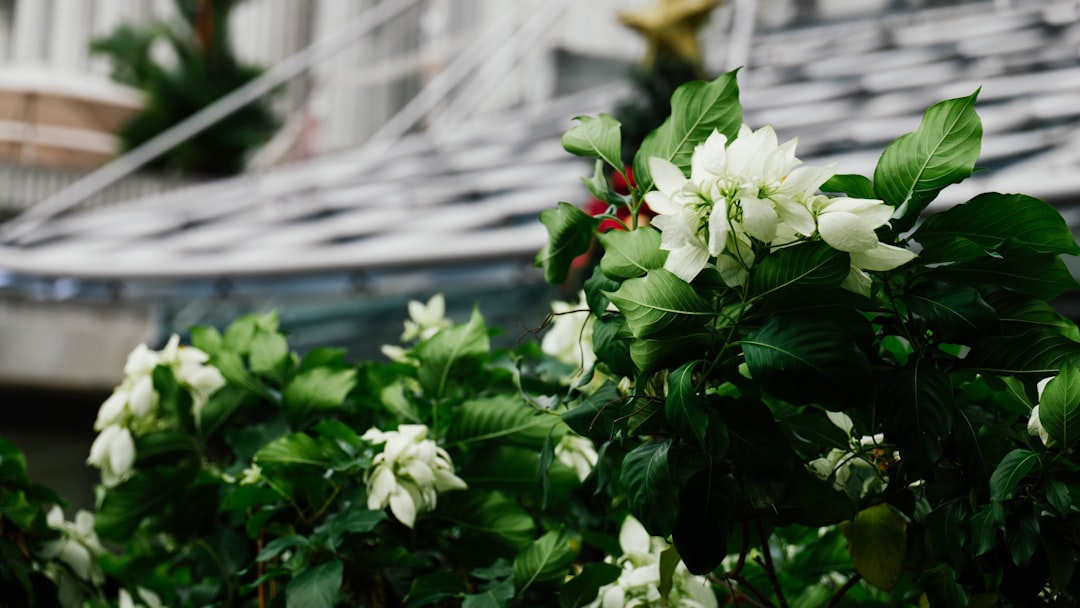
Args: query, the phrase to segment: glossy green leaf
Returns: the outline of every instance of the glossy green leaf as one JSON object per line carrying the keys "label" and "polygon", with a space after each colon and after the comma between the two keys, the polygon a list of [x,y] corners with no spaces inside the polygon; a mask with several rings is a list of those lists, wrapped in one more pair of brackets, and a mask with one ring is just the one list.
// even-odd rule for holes
{"label": "glossy green leaf", "polygon": [[450,444],[463,444],[483,442],[501,439],[534,448],[538,448],[542,445],[552,426],[552,419],[530,406],[517,394],[501,394],[493,396],[470,400],[461,405],[446,434],[446,441]]}
{"label": "glossy green leaf", "polygon": [[697,473],[682,486],[679,496],[678,514],[672,533],[674,544],[687,568],[693,574],[706,575],[718,567],[728,552],[728,537],[731,525],[736,519],[738,504],[738,491],[720,469],[706,470]]}
{"label": "glossy green leaf", "polygon": [[636,366],[631,356],[630,348],[632,337],[627,326],[625,316],[607,314],[597,318],[593,322],[593,348],[599,362],[605,364],[612,375],[620,377],[634,377],[637,373]]}
{"label": "glossy green leaf", "polygon": [[668,393],[665,400],[665,417],[678,436],[686,438],[693,438],[700,446],[704,447],[707,428],[709,420],[703,399],[697,392],[693,377],[694,370],[703,360],[696,360],[684,364],[670,374],[668,378]]}
{"label": "glossy green leaf", "polygon": [[988,289],[981,291],[987,303],[995,309],[1000,320],[1001,332],[1006,335],[1020,335],[1032,329],[1048,329],[1062,333],[1074,327],[1071,321],[1064,318],[1046,301],[1003,289]]}
{"label": "glossy green leaf", "polygon": [[622,280],[641,276],[652,270],[663,267],[668,253],[660,248],[661,238],[659,231],[650,227],[644,227],[631,231],[613,230],[597,236],[605,251],[600,263],[600,267],[604,274],[615,280]]}
{"label": "glossy green leaf", "polygon": [[541,490],[541,510],[547,510],[551,499],[550,467],[555,460],[553,436],[554,426],[551,430],[547,435],[539,454],[539,460],[537,468],[537,480]]}
{"label": "glossy green leaf", "polygon": [[343,562],[335,560],[303,570],[292,578],[286,587],[286,606],[303,606],[307,608],[333,608],[342,585],[343,575]]}
{"label": "glossy green leaf", "polygon": [[601,317],[609,307],[610,301],[604,293],[616,291],[619,288],[620,282],[609,278],[602,271],[598,264],[594,269],[592,275],[584,282],[584,290],[587,303],[592,314],[597,317]]}
{"label": "glossy green leaf", "polygon": [[314,368],[297,374],[285,387],[283,393],[284,407],[287,414],[294,420],[301,419],[312,411],[339,408],[349,393],[357,385],[357,373],[355,369],[335,370],[324,368]]}
{"label": "glossy green leaf", "polygon": [[797,405],[815,402],[830,408],[846,408],[862,403],[869,397],[870,369],[866,356],[859,350],[845,328],[830,320],[818,320],[795,315],[774,315],[761,327],[742,340],[742,346],[751,375],[756,383],[766,392]]}
{"label": "glossy green leaf", "polygon": [[942,101],[932,106],[926,111],[918,128],[913,132],[903,135],[888,145],[880,158],[874,173],[874,186],[876,197],[897,208],[893,216],[892,227],[894,235],[904,232],[914,225],[920,214],[944,187],[962,181],[972,174],[981,146],[982,124],[973,107],[978,91],[970,96]]}
{"label": "glossy green leaf", "polygon": [[1056,209],[1042,200],[1021,194],[983,193],[967,202],[928,217],[916,232],[914,238],[925,247],[930,248],[943,241],[958,238],[967,239],[987,249],[994,249],[1009,239],[1022,244],[1038,253],[1080,254],[1080,250],[1067,223]]}
{"label": "glossy green leaf", "polygon": [[987,303],[976,289],[969,287],[956,287],[944,283],[931,281],[918,285],[901,298],[911,311],[923,319],[936,336],[948,342],[959,343],[969,343],[985,335],[996,333],[998,328],[998,319],[995,310]]}
{"label": "glossy green leaf", "polygon": [[949,237],[935,240],[923,245],[923,249],[919,253],[919,261],[922,265],[927,266],[965,262],[987,257],[999,257],[1001,256],[966,237]]}
{"label": "glossy green leaf", "polygon": [[1001,502],[1011,499],[1015,494],[1020,481],[1027,476],[1038,462],[1038,454],[1032,451],[1018,448],[1009,452],[996,467],[990,481],[991,499],[997,502]]}
{"label": "glossy green leaf", "polygon": [[878,198],[874,191],[873,182],[864,176],[855,174],[839,174],[833,176],[822,185],[820,189],[822,192],[833,193],[841,193],[846,195],[851,198],[870,199]]}
{"label": "glossy green leaf", "polygon": [[852,561],[856,569],[868,583],[886,591],[892,589],[899,581],[902,574],[906,552],[906,524],[903,518],[887,504],[880,504],[863,510],[851,521],[841,525],[841,529],[847,540]]}
{"label": "glossy green leaf", "polygon": [[611,189],[605,169],[605,164],[603,160],[597,159],[594,164],[593,175],[581,178],[589,192],[597,199],[610,205],[623,206],[627,205],[627,202],[622,195],[618,194]]}
{"label": "glossy green leaf", "polygon": [[922,573],[920,580],[925,592],[929,606],[945,608],[967,608],[974,604],[969,604],[969,598],[964,588],[958,583],[956,572],[947,564],[939,564]]}
{"label": "glossy green leaf", "polygon": [[1080,368],[1066,360],[1058,375],[1045,386],[1039,404],[1039,419],[1050,437],[1066,448],[1073,446],[1080,438]]}
{"label": "glossy green leaf", "polygon": [[453,383],[460,383],[465,379],[463,373],[480,365],[480,361],[491,351],[486,325],[478,310],[474,308],[469,322],[440,331],[431,338],[420,343],[416,350],[421,363],[418,372],[418,377],[423,388],[428,395],[436,399],[442,398]]}
{"label": "glossy green leaf", "polygon": [[760,298],[772,292],[796,285],[805,286],[832,287],[839,286],[848,275],[850,270],[850,256],[845,252],[836,250],[821,241],[808,242],[778,250],[765,257],[753,272],[753,292]]}
{"label": "glossy green leaf", "polygon": [[256,555],[255,560],[259,562],[271,560],[287,550],[297,548],[306,549],[311,545],[305,536],[298,535],[290,535],[276,538],[265,544],[267,545]]}
{"label": "glossy green leaf", "polygon": [[468,492],[452,492],[439,496],[436,510],[431,516],[447,520],[470,532],[483,534],[485,538],[503,546],[519,549],[533,541],[535,527],[532,517],[516,503],[498,492],[490,492],[486,493],[472,491]]}
{"label": "glossy green leaf", "polygon": [[466,582],[451,572],[440,571],[418,577],[412,581],[408,594],[405,599],[405,608],[418,608],[438,603],[442,600],[462,596],[469,590]]}
{"label": "glossy green leaf", "polygon": [[653,182],[648,165],[648,158],[657,157],[670,161],[685,171],[689,169],[692,153],[697,144],[704,142],[715,129],[731,141],[737,134],[743,122],[742,109],[738,99],[739,93],[735,70],[725,74],[710,82],[698,81],[686,83],[676,90],[671,101],[672,112],[662,125],[645,138],[634,159],[634,177],[641,191],[646,193],[653,188]]}
{"label": "glossy green leaf", "polygon": [[1018,242],[1009,240],[997,248],[997,256],[987,256],[934,269],[930,274],[941,278],[954,285],[964,285],[1001,287],[1046,300],[1052,299],[1067,291],[1077,288],[1078,284],[1059,256],[1053,253],[1039,253]]}
{"label": "glossy green leaf", "polygon": [[1020,508],[1015,510],[1008,518],[1004,529],[1005,545],[1009,551],[1015,565],[1025,568],[1031,564],[1032,558],[1040,546],[1039,531],[1039,516],[1031,503],[1027,503]]}
{"label": "glossy green leaf", "polygon": [[580,255],[587,252],[592,242],[595,229],[599,226],[601,220],[587,214],[576,206],[566,202],[559,202],[557,208],[544,211],[540,215],[540,221],[547,228],[549,239],[535,257],[534,264],[544,269],[546,282],[558,285],[566,280],[573,260]]}
{"label": "glossy green leaf", "polygon": [[300,465],[329,468],[333,465],[335,461],[347,457],[333,439],[312,437],[302,432],[297,432],[280,438],[266,445],[256,453],[254,459],[259,465]]}
{"label": "glossy green leaf", "polygon": [[513,560],[513,576],[516,593],[521,594],[535,583],[549,580],[565,578],[576,553],[571,547],[569,538],[564,530],[551,530],[532,543],[523,548]]}
{"label": "glossy green leaf", "polygon": [[144,519],[157,514],[159,510],[174,501],[188,489],[188,485],[194,480],[196,473],[189,469],[166,469],[158,468],[148,472],[140,472],[130,479],[111,489],[106,493],[95,515],[95,530],[103,539],[121,542],[128,540]]}
{"label": "glossy green leaf", "polygon": [[630,356],[635,366],[643,373],[651,373],[663,368],[678,366],[691,354],[699,353],[708,347],[713,338],[712,335],[703,330],[698,332],[672,338],[652,339],[639,339],[631,341],[629,349]]}
{"label": "glossy green leaf", "polygon": [[259,332],[254,337],[250,346],[249,363],[253,372],[271,377],[278,378],[289,356],[289,349],[285,337],[279,333]]}
{"label": "glossy green leaf", "polygon": [[667,536],[673,528],[678,509],[678,491],[671,473],[668,456],[671,440],[655,440],[641,444],[628,453],[624,458],[622,466],[622,482],[626,492],[629,509],[652,536]]}
{"label": "glossy green leaf", "polygon": [[624,399],[620,394],[615,384],[608,381],[592,394],[585,398],[576,406],[562,414],[563,421],[575,432],[579,435],[591,438],[595,441],[601,443],[611,440],[615,434],[615,425]]}
{"label": "glossy green leaf", "polygon": [[941,456],[941,444],[951,433],[954,411],[952,387],[947,374],[935,368],[932,362],[920,359],[913,366],[888,373],[880,378],[878,396],[876,401],[878,416],[883,422],[886,437],[897,445],[903,457],[905,465],[921,475],[927,475]]}
{"label": "glossy green leaf", "polygon": [[621,572],[619,568],[611,564],[597,562],[585,563],[581,571],[565,583],[560,590],[559,599],[560,608],[580,608],[589,604],[596,600],[600,588],[617,580]]}
{"label": "glossy green leaf", "polygon": [[975,345],[966,360],[969,369],[1001,375],[1013,375],[1028,374],[1043,377],[1055,374],[1066,361],[1080,367],[1080,344],[1052,330],[1037,329],[1015,336],[996,336],[988,338]]}
{"label": "glossy green leaf", "polygon": [[684,334],[705,324],[708,319],[715,315],[707,301],[703,298],[687,283],[668,271],[661,268],[649,272],[646,276],[625,281],[616,292],[605,293],[626,317],[630,329],[635,338],[652,338]]}
{"label": "glossy green leaf", "polygon": [[594,158],[601,160],[617,171],[623,170],[621,159],[621,127],[619,122],[610,115],[601,113],[597,118],[585,116],[574,117],[579,122],[566,132],[562,138],[562,145],[569,152],[576,155]]}
{"label": "glossy green leaf", "polygon": [[966,548],[973,551],[976,556],[982,555],[993,549],[999,543],[999,535],[1004,523],[1004,511],[1000,503],[994,502],[983,506],[980,510],[971,517],[970,521],[972,536]]}

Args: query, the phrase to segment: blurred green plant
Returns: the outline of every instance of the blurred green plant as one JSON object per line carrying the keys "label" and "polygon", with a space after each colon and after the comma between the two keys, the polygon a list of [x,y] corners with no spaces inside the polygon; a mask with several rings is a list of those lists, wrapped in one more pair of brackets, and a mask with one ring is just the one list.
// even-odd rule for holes
{"label": "blurred green plant", "polygon": [[[175,0],[178,18],[167,22],[159,22],[140,28],[126,23],[107,36],[93,41],[90,49],[111,59],[113,79],[145,91],[147,104],[120,132],[124,152],[133,149],[255,78],[261,73],[261,68],[238,61],[229,39],[229,18],[233,9],[242,0]],[[270,139],[279,127],[279,121],[272,111],[269,98],[263,97],[238,110],[152,161],[149,168],[186,175],[229,175],[241,172],[251,153]]]}

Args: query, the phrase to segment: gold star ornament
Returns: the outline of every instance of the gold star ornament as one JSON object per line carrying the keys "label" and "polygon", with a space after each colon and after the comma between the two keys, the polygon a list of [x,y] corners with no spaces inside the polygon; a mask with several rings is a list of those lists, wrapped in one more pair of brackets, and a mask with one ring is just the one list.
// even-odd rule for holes
{"label": "gold star ornament", "polygon": [[638,31],[645,37],[647,44],[644,66],[650,67],[655,64],[657,57],[670,56],[700,65],[703,61],[698,35],[698,31],[708,18],[712,10],[721,4],[724,0],[659,0],[658,4],[636,10],[619,13],[619,18],[627,26]]}

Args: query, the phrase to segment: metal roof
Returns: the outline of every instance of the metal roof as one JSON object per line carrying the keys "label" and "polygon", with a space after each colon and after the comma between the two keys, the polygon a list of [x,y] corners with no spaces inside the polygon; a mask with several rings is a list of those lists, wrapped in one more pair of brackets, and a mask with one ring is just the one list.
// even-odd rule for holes
{"label": "metal roof", "polygon": [[[547,238],[536,216],[560,200],[582,201],[587,195],[579,180],[590,166],[561,150],[560,137],[576,115],[609,111],[629,90],[619,83],[465,125],[452,133],[430,132],[408,136],[390,148],[366,149],[57,218],[35,229],[18,245],[0,245],[0,266],[14,285],[19,277],[66,278],[87,281],[129,281],[242,280],[247,277],[395,271],[453,264],[512,263],[524,268]],[[1011,8],[989,2],[767,34],[754,41],[749,67],[739,75],[748,125],[772,124],[782,139],[799,136],[798,156],[811,165],[839,161],[841,172],[870,174],[882,149],[892,139],[916,127],[925,108],[941,99],[965,95],[981,87],[977,109],[984,121],[984,144],[980,165],[988,169],[945,192],[939,205],[953,204],[983,190],[1022,191],[1058,203],[1074,228],[1080,221],[1080,1],[1033,0]]]}

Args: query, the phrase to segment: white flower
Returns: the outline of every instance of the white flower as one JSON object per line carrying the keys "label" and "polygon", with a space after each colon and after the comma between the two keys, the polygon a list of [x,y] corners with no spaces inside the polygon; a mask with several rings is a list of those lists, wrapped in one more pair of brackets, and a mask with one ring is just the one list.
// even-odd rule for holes
{"label": "white flower", "polygon": [[249,485],[257,483],[262,480],[262,470],[260,466],[253,463],[250,467],[246,468],[242,473],[239,481],[239,485]]}
{"label": "white flower", "polygon": [[382,432],[374,428],[368,430],[361,438],[373,444],[385,444],[382,452],[373,459],[372,468],[367,471],[365,479],[368,489],[368,508],[373,510],[389,507],[396,518],[408,527],[413,527],[418,513],[435,509],[438,492],[467,488],[465,482],[456,476],[450,456],[432,440],[426,439],[428,428],[424,425],[400,425],[397,431]]}
{"label": "white flower", "polygon": [[226,384],[224,377],[216,367],[206,364],[210,356],[196,347],[179,345],[179,336],[174,334],[160,353],[160,364],[172,368],[177,381],[189,388],[193,399],[193,414],[197,423],[199,423],[202,409],[214,393]]}
{"label": "white flower", "polygon": [[592,471],[598,460],[598,455],[591,440],[567,432],[560,440],[554,449],[555,457],[561,462],[574,470],[579,480],[584,481]]}
{"label": "white flower", "polygon": [[453,322],[445,318],[445,300],[443,294],[439,293],[430,298],[427,304],[414,300],[408,302],[408,310],[410,318],[404,322],[404,331],[401,337],[401,342],[407,342],[417,338],[425,340],[430,338],[443,329],[451,327]]}
{"label": "white flower", "polygon": [[130,592],[125,589],[121,588],[119,592],[118,601],[119,608],[163,608],[164,605],[157,594],[150,590],[142,587],[136,587],[136,594],[144,604],[136,604]]}
{"label": "white flower", "polygon": [[[663,539],[650,536],[641,524],[633,516],[628,516],[620,529],[619,541],[624,554],[613,562],[622,568],[619,579],[615,582],[600,588],[597,599],[588,604],[586,608],[631,608],[658,605],[663,605],[681,608],[717,608],[718,602],[708,582],[704,577],[692,575],[681,561],[676,566],[672,579],[672,587],[665,603],[660,592],[660,554],[668,545]],[[609,556],[608,563],[614,560]]]}
{"label": "white flower", "polygon": [[[1049,435],[1042,425],[1039,415],[1039,405],[1036,405],[1031,411],[1027,427],[1029,435],[1038,436],[1044,445],[1049,443]],[[1037,385],[1038,397],[1040,402],[1046,386],[1054,377],[1050,377],[1039,381]]]}
{"label": "white flower", "polygon": [[91,446],[90,454],[86,462],[90,465],[101,469],[102,483],[107,487],[114,487],[132,476],[135,457],[135,451],[134,438],[129,430],[119,425],[112,425],[103,429]]}
{"label": "white flower", "polygon": [[42,555],[48,559],[56,558],[65,563],[79,579],[98,585],[104,583],[104,574],[96,559],[104,551],[94,530],[94,515],[82,509],[76,513],[75,520],[71,522],[65,521],[62,510],[56,505],[46,515],[46,520],[50,528],[60,531],[63,535],[58,539],[49,541],[42,547]]}
{"label": "white flower", "polygon": [[649,158],[649,167],[658,190],[645,194],[649,207],[659,215],[651,222],[662,231],[661,248],[670,252],[664,267],[689,282],[715,257],[725,282],[732,286],[744,283],[754,259],[753,243],[770,244],[781,235],[801,233],[809,237],[814,228],[813,217],[806,205],[816,189],[835,172],[835,168],[797,167],[801,162],[795,156],[796,139],[779,145],[773,128],[766,126],[754,132],[744,125],[736,138],[729,145],[725,136],[714,131],[706,141],[696,147],[691,159],[691,174],[688,180],[674,164],[660,158]]}
{"label": "white flower", "polygon": [[588,370],[592,368],[596,360],[593,348],[592,318],[583,290],[577,303],[553,301],[551,307],[553,315],[551,325],[541,342],[541,348],[544,353],[568,365],[574,366],[577,371],[568,381],[573,384]]}
{"label": "white flower", "polygon": [[[888,481],[887,473],[889,460],[899,460],[899,454],[893,451],[890,456],[883,447],[884,439],[883,433],[849,440],[852,449],[844,450],[833,448],[824,457],[813,460],[807,464],[807,468],[819,478],[826,481],[831,479],[836,490],[844,492],[857,499],[873,494],[883,493]],[[846,415],[839,414],[829,418],[834,424],[850,433],[851,421]]]}

